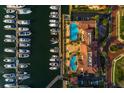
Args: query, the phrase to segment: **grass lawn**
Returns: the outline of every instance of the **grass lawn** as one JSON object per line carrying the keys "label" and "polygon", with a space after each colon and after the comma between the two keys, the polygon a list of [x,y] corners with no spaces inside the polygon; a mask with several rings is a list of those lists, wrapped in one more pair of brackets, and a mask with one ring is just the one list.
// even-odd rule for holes
{"label": "grass lawn", "polygon": [[116,62],[115,71],[115,84],[121,87],[124,87],[124,57],[123,57]]}
{"label": "grass lawn", "polygon": [[111,45],[110,48],[111,51],[118,51],[120,49],[116,46],[118,45]]}

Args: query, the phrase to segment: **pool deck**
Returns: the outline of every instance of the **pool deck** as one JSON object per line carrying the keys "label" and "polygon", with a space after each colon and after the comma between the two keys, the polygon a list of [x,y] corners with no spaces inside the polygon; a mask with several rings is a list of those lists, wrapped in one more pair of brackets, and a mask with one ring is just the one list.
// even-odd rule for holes
{"label": "pool deck", "polygon": [[[95,68],[88,66],[88,51],[93,51],[88,48],[90,39],[88,33],[93,30],[90,29],[89,31],[89,28],[95,28],[96,24],[97,23],[93,20],[89,20],[91,21],[75,21],[75,22],[78,26],[79,31],[81,38],[81,40],[79,41],[71,42],[69,38],[70,34],[70,31],[69,24],[64,25],[66,26],[66,66],[69,67],[70,65],[70,57],[74,54],[78,52],[81,53],[77,56],[79,60],[78,61],[78,70],[82,71],[83,72],[87,71],[87,72],[91,73],[95,73],[94,70],[95,72]],[[71,73],[72,71],[70,70],[69,72]],[[71,21],[70,23],[72,23]]]}

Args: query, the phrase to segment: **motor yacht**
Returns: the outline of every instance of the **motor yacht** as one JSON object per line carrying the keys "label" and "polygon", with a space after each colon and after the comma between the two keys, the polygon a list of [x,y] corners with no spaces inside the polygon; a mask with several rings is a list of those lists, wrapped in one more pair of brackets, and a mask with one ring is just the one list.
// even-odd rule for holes
{"label": "motor yacht", "polygon": [[55,44],[59,43],[59,40],[57,38],[53,38],[49,41],[51,41],[51,44]]}
{"label": "motor yacht", "polygon": [[14,63],[12,64],[5,64],[4,67],[8,69],[15,69],[16,68],[16,64]]}
{"label": "motor yacht", "polygon": [[2,77],[7,78],[15,78],[16,76],[16,74],[14,73],[11,73],[7,74],[3,74]]}
{"label": "motor yacht", "polygon": [[16,20],[12,19],[4,19],[3,22],[6,23],[16,23]]}
{"label": "motor yacht", "polygon": [[16,22],[20,25],[29,25],[30,24],[30,20],[19,20]]}
{"label": "motor yacht", "polygon": [[6,38],[5,40],[4,38],[4,42],[9,43],[14,43],[16,40],[12,38],[13,39],[9,38]]}
{"label": "motor yacht", "polygon": [[18,30],[21,31],[29,31],[29,28],[27,27],[18,27]]}
{"label": "motor yacht", "polygon": [[32,40],[29,38],[19,38],[19,42],[30,42]]}
{"label": "motor yacht", "polygon": [[32,45],[29,43],[19,43],[19,47],[30,47]]}
{"label": "motor yacht", "polygon": [[55,48],[51,48],[50,51],[52,53],[58,53],[59,52],[59,48],[57,47],[53,47]]}
{"label": "motor yacht", "polygon": [[7,19],[12,19],[16,17],[17,16],[10,14],[12,15],[9,14],[8,16],[8,14],[3,17]]}
{"label": "motor yacht", "polygon": [[6,48],[5,47],[4,52],[15,53],[15,48]]}
{"label": "motor yacht", "polygon": [[2,60],[5,62],[9,62],[7,63],[16,62],[17,59],[14,57],[7,57]]}
{"label": "motor yacht", "polygon": [[31,55],[28,54],[19,54],[19,58],[27,58]]}
{"label": "motor yacht", "polygon": [[30,51],[31,50],[25,49],[19,49],[19,53],[22,54],[20,53],[24,54],[22,53],[28,53],[29,55]]}
{"label": "motor yacht", "polygon": [[23,32],[19,32],[19,36],[30,36],[31,35],[31,31],[21,31]]}
{"label": "motor yacht", "polygon": [[21,9],[18,9],[18,14],[30,14],[32,12],[30,8],[25,8]]}

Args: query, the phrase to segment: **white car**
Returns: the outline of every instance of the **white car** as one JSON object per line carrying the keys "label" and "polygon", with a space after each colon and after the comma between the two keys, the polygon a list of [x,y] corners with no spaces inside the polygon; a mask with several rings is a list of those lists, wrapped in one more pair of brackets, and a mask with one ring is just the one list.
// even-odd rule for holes
{"label": "white car", "polygon": [[5,41],[3,42],[14,43],[15,41],[15,39],[7,38],[3,40]]}
{"label": "white car", "polygon": [[15,39],[16,37],[13,35],[5,35],[5,38],[11,38]]}
{"label": "white car", "polygon": [[58,10],[59,9],[59,5],[52,5],[51,4],[50,9],[54,10]]}
{"label": "white car", "polygon": [[5,62],[16,62],[16,58],[14,57],[6,57],[6,58],[2,60]]}
{"label": "white car", "polygon": [[5,15],[4,18],[7,18],[10,19],[8,18],[12,19],[16,17],[15,15]]}
{"label": "white car", "polygon": [[3,22],[6,23],[16,23],[16,20],[12,19],[4,19]]}
{"label": "white car", "polygon": [[5,47],[4,52],[15,53],[15,48],[6,48]]}
{"label": "white car", "polygon": [[18,30],[21,31],[28,31],[30,29],[27,27],[19,27]]}

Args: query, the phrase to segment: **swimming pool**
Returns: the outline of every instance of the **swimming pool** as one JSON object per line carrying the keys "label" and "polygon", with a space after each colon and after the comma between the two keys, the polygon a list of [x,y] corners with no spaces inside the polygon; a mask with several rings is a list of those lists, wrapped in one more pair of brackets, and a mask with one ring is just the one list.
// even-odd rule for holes
{"label": "swimming pool", "polygon": [[79,32],[78,27],[76,23],[71,23],[70,26],[70,40],[72,41],[76,41],[78,38],[78,34]]}
{"label": "swimming pool", "polygon": [[76,55],[75,55],[71,57],[70,63],[70,67],[72,71],[76,71],[77,70],[77,66],[76,62],[77,60]]}

